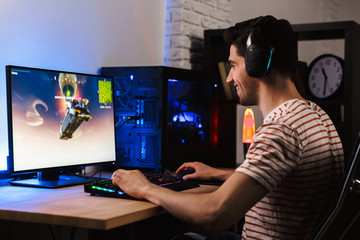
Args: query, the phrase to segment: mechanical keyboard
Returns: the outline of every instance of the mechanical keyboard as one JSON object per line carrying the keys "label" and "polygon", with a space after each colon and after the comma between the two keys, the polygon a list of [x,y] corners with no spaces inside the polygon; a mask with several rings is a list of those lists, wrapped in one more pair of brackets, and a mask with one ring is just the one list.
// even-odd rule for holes
{"label": "mechanical keyboard", "polygon": [[[147,173],[143,175],[145,175],[151,183],[177,191],[180,191],[197,187],[199,187],[199,184],[192,182],[183,180],[182,177],[176,176],[171,175],[166,173]],[[128,195],[118,187],[113,185],[111,179],[100,179],[84,185],[84,191],[93,195],[98,195],[111,197],[124,198],[132,198]]]}

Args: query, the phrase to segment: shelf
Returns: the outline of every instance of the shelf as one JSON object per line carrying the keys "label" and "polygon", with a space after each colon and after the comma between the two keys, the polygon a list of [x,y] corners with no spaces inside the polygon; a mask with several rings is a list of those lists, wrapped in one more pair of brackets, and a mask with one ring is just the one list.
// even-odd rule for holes
{"label": "shelf", "polygon": [[337,39],[341,39],[345,38],[346,32],[352,29],[357,26],[357,23],[353,21],[344,21],[342,22],[334,22],[318,23],[300,24],[296,24],[292,25],[294,31],[299,41],[322,40]]}

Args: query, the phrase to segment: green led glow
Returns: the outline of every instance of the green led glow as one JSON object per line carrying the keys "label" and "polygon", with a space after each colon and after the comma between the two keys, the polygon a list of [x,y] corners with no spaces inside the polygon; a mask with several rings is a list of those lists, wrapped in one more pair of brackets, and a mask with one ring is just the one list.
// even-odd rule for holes
{"label": "green led glow", "polygon": [[115,190],[111,189],[104,188],[96,186],[92,186],[93,189],[95,189],[103,191],[111,192],[115,192]]}

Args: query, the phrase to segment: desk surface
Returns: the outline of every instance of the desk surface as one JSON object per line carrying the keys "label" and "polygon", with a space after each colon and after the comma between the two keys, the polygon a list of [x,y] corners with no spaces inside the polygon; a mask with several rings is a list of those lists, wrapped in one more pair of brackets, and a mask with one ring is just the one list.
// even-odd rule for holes
{"label": "desk surface", "polygon": [[[132,200],[95,196],[91,196],[83,191],[83,185],[56,189],[35,188],[27,187],[11,186],[8,185],[0,187],[0,219],[58,225],[77,227],[101,230],[106,230],[122,226],[166,213],[165,210],[158,206],[146,201]],[[186,191],[195,193],[210,192],[216,189],[216,186],[211,186],[201,185],[201,187],[192,189]]]}

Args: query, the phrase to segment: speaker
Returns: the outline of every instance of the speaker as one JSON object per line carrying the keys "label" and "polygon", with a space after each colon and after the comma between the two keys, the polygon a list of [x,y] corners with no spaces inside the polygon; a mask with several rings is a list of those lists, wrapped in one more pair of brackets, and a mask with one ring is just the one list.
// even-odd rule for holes
{"label": "speaker", "polygon": [[247,74],[252,77],[256,77],[257,78],[266,76],[271,66],[271,62],[275,49],[263,39],[263,28],[267,25],[277,20],[276,18],[270,15],[262,17],[255,22],[247,40],[246,47],[245,61]]}

